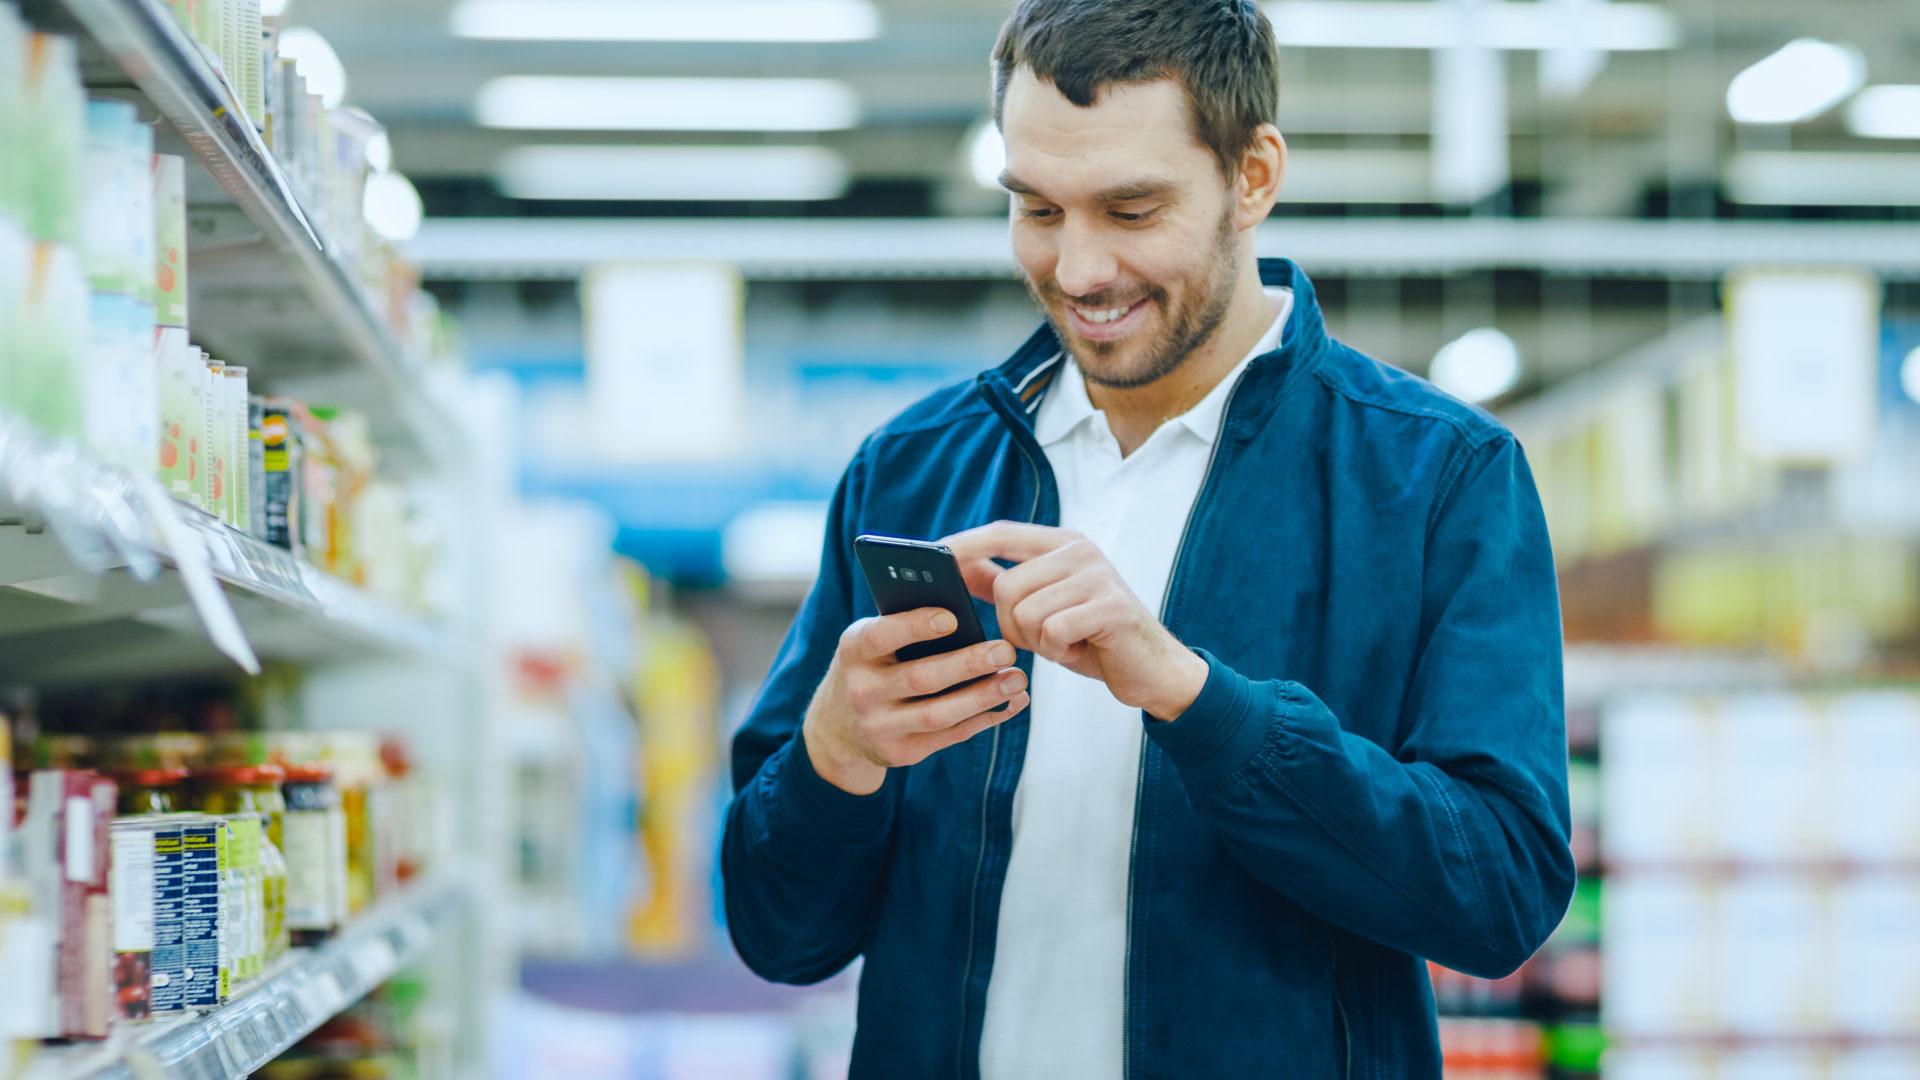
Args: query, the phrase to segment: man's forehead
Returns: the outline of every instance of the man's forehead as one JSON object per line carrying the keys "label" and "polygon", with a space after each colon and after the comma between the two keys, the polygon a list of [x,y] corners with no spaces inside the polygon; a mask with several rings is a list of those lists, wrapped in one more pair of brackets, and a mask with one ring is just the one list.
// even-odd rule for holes
{"label": "man's forehead", "polygon": [[1020,182],[1009,188],[1043,189],[1056,184],[1103,193],[1149,177],[1163,184],[1179,181],[1185,174],[1213,168],[1211,154],[1192,137],[1185,95],[1179,83],[1171,78],[1136,84],[1115,84],[1103,87],[1092,106],[1076,106],[1053,86],[1022,67],[1009,82],[1001,119],[1008,153],[1008,179]]}

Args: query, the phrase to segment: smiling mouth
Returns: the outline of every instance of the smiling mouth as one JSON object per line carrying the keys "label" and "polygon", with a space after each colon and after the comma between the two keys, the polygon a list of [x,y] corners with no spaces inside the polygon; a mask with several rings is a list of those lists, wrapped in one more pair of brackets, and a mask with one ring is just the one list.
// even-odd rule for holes
{"label": "smiling mouth", "polygon": [[1073,311],[1086,321],[1097,325],[1114,322],[1123,317],[1140,302],[1136,302],[1128,305],[1097,309],[1074,306]]}
{"label": "smiling mouth", "polygon": [[1096,342],[1113,342],[1128,336],[1138,328],[1150,298],[1144,297],[1130,304],[1094,308],[1075,304],[1066,304],[1070,323],[1075,334],[1085,340]]}

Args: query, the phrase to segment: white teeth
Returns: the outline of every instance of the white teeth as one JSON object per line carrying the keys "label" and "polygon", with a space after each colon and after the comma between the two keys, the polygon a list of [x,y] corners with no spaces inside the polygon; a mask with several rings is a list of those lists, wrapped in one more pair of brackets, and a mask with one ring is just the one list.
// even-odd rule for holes
{"label": "white teeth", "polygon": [[1083,318],[1090,322],[1098,324],[1111,322],[1118,319],[1131,310],[1130,306],[1098,310],[1075,308],[1076,312]]}

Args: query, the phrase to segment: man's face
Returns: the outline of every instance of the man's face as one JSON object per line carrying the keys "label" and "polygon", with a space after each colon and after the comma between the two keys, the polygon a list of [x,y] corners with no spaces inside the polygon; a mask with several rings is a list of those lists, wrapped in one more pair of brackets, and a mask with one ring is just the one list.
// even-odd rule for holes
{"label": "man's face", "polygon": [[1008,164],[1002,180],[1012,193],[1012,245],[1031,292],[1090,382],[1118,389],[1148,385],[1178,367],[1219,325],[1231,301],[1241,257],[1230,194],[1214,156],[1190,135],[1188,106],[1182,88],[1173,80],[1105,87],[1093,107],[1079,107],[1023,67],[1009,81],[1002,114]]}

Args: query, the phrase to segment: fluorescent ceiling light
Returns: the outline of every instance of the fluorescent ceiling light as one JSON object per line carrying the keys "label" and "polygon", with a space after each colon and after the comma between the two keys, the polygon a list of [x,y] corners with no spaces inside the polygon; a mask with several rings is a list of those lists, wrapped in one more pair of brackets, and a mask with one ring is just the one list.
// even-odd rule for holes
{"label": "fluorescent ceiling light", "polygon": [[1513,388],[1521,374],[1521,361],[1517,345],[1506,335],[1494,327],[1481,327],[1440,348],[1432,363],[1428,376],[1440,388],[1467,402],[1479,403],[1491,400]]}
{"label": "fluorescent ceiling light", "polygon": [[422,201],[413,185],[400,173],[388,171],[372,173],[367,178],[363,194],[363,216],[368,225],[390,242],[401,243],[411,240],[418,231],[423,217]]}
{"label": "fluorescent ceiling light", "polygon": [[1866,62],[1858,49],[1804,37],[1791,42],[1736,75],[1729,85],[1726,101],[1729,114],[1739,124],[1790,124],[1818,116],[1860,89],[1866,78]]}
{"label": "fluorescent ceiling light", "polygon": [[990,191],[1001,192],[999,178],[1006,166],[1006,150],[1003,136],[991,118],[987,117],[976,123],[967,140],[967,152],[969,172],[977,185]]}
{"label": "fluorescent ceiling light", "polygon": [[278,55],[282,58],[292,60],[300,74],[305,78],[308,92],[319,95],[327,108],[337,108],[344,99],[347,83],[344,67],[334,51],[321,34],[309,27],[289,27],[278,34]]}
{"label": "fluorescent ceiling light", "polygon": [[1902,390],[1911,401],[1920,405],[1920,347],[1916,347],[1904,359],[1899,373]]}
{"label": "fluorescent ceiling light", "polygon": [[481,87],[475,106],[478,123],[487,127],[560,130],[794,131],[842,130],[857,124],[859,101],[850,86],[828,79],[550,77],[512,76],[491,79]]}
{"label": "fluorescent ceiling light", "polygon": [[1298,47],[1439,49],[1462,45],[1477,45],[1506,50],[1545,50],[1575,48],[1606,51],[1644,51],[1672,49],[1679,43],[1678,27],[1672,13],[1661,5],[1646,3],[1613,3],[1566,9],[1545,3],[1491,0],[1470,11],[1443,0],[1278,0],[1265,6],[1280,45]]}
{"label": "fluorescent ceiling light", "polygon": [[879,16],[870,0],[463,0],[453,8],[450,20],[453,33],[460,37],[525,40],[776,42],[826,42],[867,40],[879,34]]}
{"label": "fluorescent ceiling light", "polygon": [[1878,153],[1748,152],[1736,154],[1727,166],[1726,187],[1731,200],[1744,204],[1839,206],[1920,206],[1920,153]]}
{"label": "fluorescent ceiling light", "polygon": [[1866,88],[1849,103],[1846,118],[1848,130],[1856,136],[1871,138],[1904,139],[1920,139],[1920,85],[1879,85]]}
{"label": "fluorescent ceiling light", "polygon": [[659,200],[817,200],[840,197],[850,185],[850,172],[839,153],[817,146],[700,147],[696,146],[544,146],[515,148],[502,158],[494,175],[503,194],[523,199]]}

